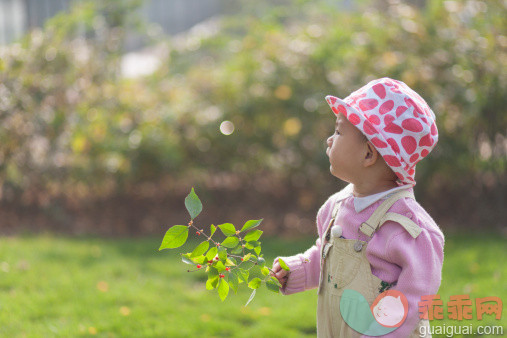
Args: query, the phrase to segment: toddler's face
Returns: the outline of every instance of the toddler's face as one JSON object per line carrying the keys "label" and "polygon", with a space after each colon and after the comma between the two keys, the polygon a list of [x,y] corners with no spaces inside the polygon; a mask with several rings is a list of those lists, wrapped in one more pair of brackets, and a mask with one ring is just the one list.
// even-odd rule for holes
{"label": "toddler's face", "polygon": [[341,114],[339,114],[336,121],[334,134],[327,139],[327,148],[326,153],[330,161],[330,170],[333,175],[342,180],[351,183],[357,180],[358,176],[361,172],[363,159],[364,159],[366,146],[366,139],[360,131]]}

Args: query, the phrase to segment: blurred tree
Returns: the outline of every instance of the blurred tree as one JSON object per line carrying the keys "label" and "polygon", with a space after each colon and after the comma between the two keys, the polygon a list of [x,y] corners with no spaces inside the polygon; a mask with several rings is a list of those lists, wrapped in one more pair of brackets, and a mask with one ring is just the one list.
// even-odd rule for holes
{"label": "blurred tree", "polygon": [[[464,1],[429,1],[421,9],[399,1],[382,2],[382,9],[365,3],[354,11],[345,11],[325,4],[306,1],[280,1],[280,6],[272,6],[268,12],[263,5],[248,5],[243,15],[224,20],[219,31],[209,36],[190,35],[186,41],[174,44],[167,67],[156,73],[154,82],[161,78],[176,78],[183,81],[194,99],[188,100],[180,118],[182,130],[192,137],[184,139],[185,153],[193,155],[184,163],[195,169],[200,167],[209,172],[232,169],[249,177],[258,172],[278,173],[276,177],[285,179],[285,186],[329,191],[334,190],[325,171],[327,163],[324,153],[324,140],[332,129],[332,121],[323,97],[329,93],[344,97],[370,80],[384,76],[401,79],[425,97],[435,111],[440,131],[439,145],[433,154],[418,166],[418,194],[424,199],[442,198],[448,202],[433,203],[443,213],[461,208],[458,201],[467,204],[475,200],[477,210],[491,222],[498,224],[505,200],[507,150],[506,146],[507,116],[504,112],[506,81],[503,71],[506,67],[505,4],[498,2]],[[230,136],[220,135],[218,127],[224,121],[231,121],[236,128]],[[465,203],[463,191],[473,191]],[[456,212],[452,212],[451,221],[456,221]]]}
{"label": "blurred tree", "polygon": [[118,87],[119,66],[126,28],[136,24],[129,13],[139,6],[139,0],[119,1],[108,0],[100,2],[85,2],[76,5],[70,15],[62,12],[47,23],[43,31],[35,30],[22,40],[1,51],[0,96],[0,181],[4,199],[16,199],[21,196],[27,202],[36,202],[40,198],[46,202],[50,194],[57,195],[74,186],[74,181],[88,184],[91,180],[102,185],[104,173],[116,164],[115,158],[121,163],[121,156],[113,156],[121,149],[112,141],[120,126],[114,121],[119,118],[117,113],[124,114]]}
{"label": "blurred tree", "polygon": [[[441,137],[440,144],[431,160],[421,164],[420,180],[428,184],[431,178],[439,177],[453,185],[458,177],[468,177],[487,172],[498,182],[503,179],[506,161],[505,136],[507,116],[500,112],[507,102],[504,95],[506,78],[501,75],[506,63],[504,5],[497,2],[490,3],[475,1],[457,2],[429,1],[422,10],[394,0],[383,13],[372,7],[365,7],[357,12],[342,11],[313,2],[296,1],[292,7],[287,5],[272,8],[267,15],[259,16],[255,13],[225,20],[219,33],[209,37],[192,36],[182,46],[173,49],[168,69],[157,72],[155,78],[172,78],[181,74],[195,96],[183,118],[193,117],[206,127],[198,134],[211,140],[224,139],[205,152],[211,162],[222,154],[230,155],[220,161],[220,166],[231,169],[239,160],[254,172],[261,168],[280,169],[286,174],[307,173],[316,162],[321,169],[325,163],[320,144],[332,128],[326,115],[312,113],[318,111],[325,114],[327,109],[322,97],[329,93],[344,96],[375,77],[389,76],[403,80],[426,98],[437,114]],[[232,120],[237,131],[227,138],[219,135],[217,125],[224,120]],[[209,106],[219,113],[214,121],[204,112]],[[215,166],[199,155],[199,162],[206,167]],[[245,152],[253,156],[242,156]]]}

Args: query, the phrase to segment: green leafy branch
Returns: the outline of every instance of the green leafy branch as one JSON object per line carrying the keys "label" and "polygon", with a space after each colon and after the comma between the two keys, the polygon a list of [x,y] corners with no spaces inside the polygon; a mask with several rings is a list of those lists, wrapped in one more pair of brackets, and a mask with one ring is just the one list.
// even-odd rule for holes
{"label": "green leafy branch", "polygon": [[[226,223],[216,226],[212,224],[210,228],[210,235],[206,234],[204,230],[194,225],[194,219],[202,212],[202,204],[193,188],[185,200],[185,206],[191,218],[188,225],[175,225],[168,229],[158,250],[177,248],[185,244],[188,238],[190,229],[195,230],[196,235],[205,239],[195,247],[193,251],[181,255],[183,262],[194,267],[187,272],[205,271],[208,275],[206,290],[217,290],[222,302],[228,295],[231,288],[236,294],[240,284],[245,284],[253,291],[246,305],[250,303],[256,295],[256,291],[264,284],[268,290],[278,293],[281,285],[277,279],[270,275],[271,270],[267,266],[262,254],[261,244],[259,240],[264,231],[256,229],[263,220],[248,220],[241,229],[237,229],[232,223]],[[218,228],[226,237],[221,243],[213,238]],[[289,272],[288,265],[279,258],[280,266]]]}

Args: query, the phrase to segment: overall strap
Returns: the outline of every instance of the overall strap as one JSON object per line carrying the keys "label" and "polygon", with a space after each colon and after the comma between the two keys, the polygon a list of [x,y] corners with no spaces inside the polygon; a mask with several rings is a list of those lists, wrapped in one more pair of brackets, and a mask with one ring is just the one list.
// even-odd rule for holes
{"label": "overall strap", "polygon": [[323,234],[323,238],[325,238],[327,242],[328,241],[330,240],[330,230],[334,223],[341,205],[341,201],[334,203],[334,207],[332,212],[332,216],[330,221],[326,229]]}
{"label": "overall strap", "polygon": [[334,207],[332,213],[332,219],[336,219],[337,214],[340,207],[341,201],[340,202],[336,202],[334,203]]}
{"label": "overall strap", "polygon": [[323,234],[323,237],[327,239],[325,240],[330,240],[330,236],[329,232],[334,223],[343,200],[343,194],[352,193],[353,188],[352,184],[350,184],[344,188],[338,193],[338,197],[335,199],[332,212],[332,216],[330,221]]}
{"label": "overall strap", "polygon": [[413,238],[417,238],[421,232],[421,228],[409,218],[402,215],[390,212],[387,212],[397,200],[404,198],[410,198],[415,199],[413,193],[406,190],[403,190],[392,195],[383,202],[373,213],[369,219],[360,226],[359,230],[368,236],[371,237],[378,228],[386,221],[393,221],[399,223]]}

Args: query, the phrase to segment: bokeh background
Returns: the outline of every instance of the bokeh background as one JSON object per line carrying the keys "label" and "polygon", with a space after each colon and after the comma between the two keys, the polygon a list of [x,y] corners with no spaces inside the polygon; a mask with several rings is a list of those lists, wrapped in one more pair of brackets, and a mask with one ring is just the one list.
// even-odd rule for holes
{"label": "bokeh background", "polygon": [[[246,327],[244,334],[264,333],[269,336],[286,336],[276,329],[280,325],[287,336],[314,335],[314,294],[271,298],[270,294],[247,308],[240,307],[245,298],[219,307],[219,299],[206,293],[200,276],[187,275],[175,252],[155,252],[168,226],[189,221],[182,201],[193,186],[203,202],[204,210],[198,220],[203,227],[228,222],[236,224],[262,217],[269,256],[299,253],[315,240],[315,213],[328,196],[345,186],[330,175],[324,140],[333,132],[334,119],[323,97],[331,93],[342,98],[372,79],[387,76],[404,81],[423,96],[436,113],[440,137],[435,151],[417,166],[416,196],[448,236],[442,291],[447,295],[505,296],[507,201],[507,93],[507,7],[505,1],[391,1],[223,0],[162,1],[150,0],[55,1],[1,0],[0,5],[0,231],[2,235],[0,254],[0,333],[25,336],[50,335],[183,335],[203,333],[213,336],[240,336],[233,327]],[[177,325],[192,317],[199,325]],[[171,301],[161,302],[159,294],[167,294]],[[230,325],[217,325],[214,315]],[[184,309],[174,313],[174,303]],[[286,310],[294,314],[279,315]]]}

